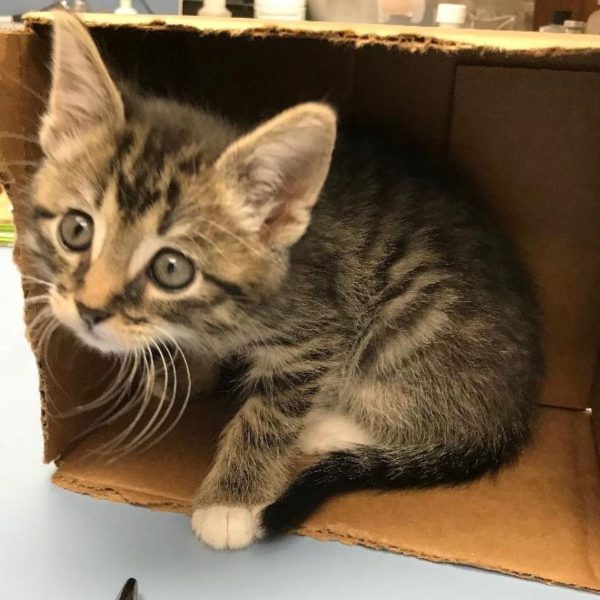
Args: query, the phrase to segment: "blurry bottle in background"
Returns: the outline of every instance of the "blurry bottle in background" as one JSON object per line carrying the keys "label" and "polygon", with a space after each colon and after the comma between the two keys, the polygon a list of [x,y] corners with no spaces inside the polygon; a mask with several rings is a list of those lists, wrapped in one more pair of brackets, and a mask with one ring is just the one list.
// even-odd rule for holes
{"label": "blurry bottle in background", "polygon": [[306,0],[254,0],[254,14],[255,18],[266,20],[289,21],[297,21],[306,19]]}
{"label": "blurry bottle in background", "polygon": [[309,15],[312,20],[323,21],[353,22],[364,23],[379,23],[378,4],[377,0],[308,0],[308,5]]}
{"label": "blurry bottle in background", "polygon": [[463,4],[441,3],[437,5],[436,18],[437,26],[451,28],[460,28],[465,25],[467,13],[467,7]]}
{"label": "blurry bottle in background", "polygon": [[202,7],[197,11],[197,16],[218,17],[225,17],[227,18],[232,16],[231,11],[227,9],[226,2],[225,0],[205,0]]}
{"label": "blurry bottle in background", "polygon": [[552,17],[550,23],[539,28],[539,32],[550,33],[565,33],[564,22],[570,19],[571,15],[571,11],[565,10],[559,10],[553,12]]}
{"label": "blurry bottle in background", "polygon": [[132,0],[119,0],[119,6],[114,10],[115,14],[124,15],[135,15],[139,12],[134,8],[132,4]]}
{"label": "blurry bottle in background", "polygon": [[565,33],[578,34],[583,34],[585,31],[586,23],[585,21],[569,20],[565,20],[563,24],[564,30]]}
{"label": "blurry bottle in background", "polygon": [[377,18],[379,23],[420,25],[424,24],[427,16],[429,6],[433,0],[379,0],[377,3]]}
{"label": "blurry bottle in background", "polygon": [[[436,0],[308,0],[310,19],[349,22],[378,23],[431,26],[437,24],[437,9],[440,2]],[[486,29],[527,30],[531,31],[533,27],[534,0],[463,0],[450,3],[443,2],[440,4],[450,4],[451,8],[442,10],[442,18],[456,21],[462,9],[455,9],[454,6],[466,5],[466,14],[464,26],[471,28]],[[457,12],[456,14],[445,16],[444,10]],[[464,25],[461,23],[447,23],[448,26]]]}
{"label": "blurry bottle in background", "polygon": [[512,30],[531,31],[533,27],[534,0],[470,0],[468,3],[468,13],[466,26],[470,28],[496,30]]}
{"label": "blurry bottle in background", "polygon": [[312,20],[329,21],[391,24],[408,25],[417,25],[432,24],[434,11],[434,0],[308,0],[309,15]]}

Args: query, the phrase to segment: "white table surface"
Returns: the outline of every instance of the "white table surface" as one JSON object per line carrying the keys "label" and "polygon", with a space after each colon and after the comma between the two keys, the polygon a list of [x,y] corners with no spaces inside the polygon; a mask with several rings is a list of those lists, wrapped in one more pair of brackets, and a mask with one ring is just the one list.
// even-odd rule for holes
{"label": "white table surface", "polygon": [[56,488],[48,482],[53,466],[43,465],[36,366],[23,334],[22,305],[18,276],[8,249],[0,249],[0,371],[1,377],[0,422],[0,600],[113,600],[128,576],[138,578],[142,600],[296,599],[365,600],[380,598],[463,600],[470,598],[481,600],[582,600],[595,595],[458,566],[438,564],[388,553],[292,536],[273,544],[258,544],[245,551],[223,554],[202,546],[193,537],[186,517],[91,499]]}

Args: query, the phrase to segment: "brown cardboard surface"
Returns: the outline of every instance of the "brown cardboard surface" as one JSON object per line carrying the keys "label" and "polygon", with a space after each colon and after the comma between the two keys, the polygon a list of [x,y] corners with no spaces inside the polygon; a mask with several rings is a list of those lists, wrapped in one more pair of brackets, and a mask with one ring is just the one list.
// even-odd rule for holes
{"label": "brown cardboard surface", "polygon": [[595,447],[599,462],[600,462],[600,401],[597,395],[592,405],[596,408],[593,408],[592,418],[592,422],[593,430],[595,441]]}
{"label": "brown cardboard surface", "polygon": [[[96,41],[120,71],[144,87],[162,93],[176,91],[182,99],[211,106],[243,119],[256,120],[297,101],[326,99],[337,105],[343,118],[381,126],[400,139],[414,139],[436,153],[448,154],[470,172],[489,196],[496,214],[522,247],[543,295],[549,371],[543,404],[582,408],[589,407],[600,354],[600,304],[594,300],[600,279],[599,127],[600,123],[600,37],[532,34],[304,23],[284,28],[254,21],[88,15]],[[498,476],[464,487],[404,493],[356,494],[331,501],[300,530],[320,539],[335,539],[452,562],[460,562],[600,591],[600,481],[591,428],[595,426],[600,440],[600,419],[583,410],[542,408],[538,436],[521,460]],[[47,460],[60,459],[55,484],[94,496],[167,510],[188,511],[190,496],[207,471],[218,433],[225,420],[220,401],[197,399],[174,433],[146,453],[110,462],[90,452],[115,432],[102,430],[78,439],[98,413],[89,412],[67,419],[59,415],[96,397],[107,382],[109,365],[90,352],[74,352],[69,336],[58,336],[40,361]],[[46,81],[48,14],[31,16],[32,29],[13,42],[0,33],[0,59],[29,87],[43,92]],[[11,113],[4,121],[33,133],[41,105],[18,87],[9,85]],[[0,155],[29,159],[31,148],[3,143]]]}
{"label": "brown cardboard surface", "polygon": [[497,478],[484,480],[472,485],[442,490],[388,494],[363,493],[332,502],[306,524],[304,531],[324,539],[344,538],[358,540],[366,545],[493,569],[600,591],[600,482],[594,452],[589,413],[547,408],[542,408],[538,434],[533,444],[515,465],[500,473]]}
{"label": "brown cardboard surface", "polygon": [[595,380],[591,396],[592,426],[594,434],[596,451],[600,465],[600,368],[597,368]]}
{"label": "brown cardboard surface", "polygon": [[[116,363],[79,345],[74,349],[74,341],[71,335],[65,331],[59,330],[52,336],[51,343],[41,354],[39,361],[42,377],[40,388],[42,395],[42,419],[45,433],[44,460],[49,462],[57,458],[74,442],[86,433],[96,418],[100,416],[107,407],[92,411],[87,411],[76,414],[76,407],[85,405],[100,397],[110,381],[110,375],[116,373]],[[32,310],[27,316],[28,320],[34,318],[36,312]],[[73,373],[78,373],[74,378]]]}
{"label": "brown cardboard surface", "polygon": [[15,31],[7,31],[0,34],[0,93],[2,110],[0,110],[0,157],[7,157],[4,161],[0,158],[0,181],[6,184],[8,191],[14,181],[23,179],[27,171],[24,161],[29,159],[31,152],[31,143],[23,138],[33,129],[30,124],[28,115],[21,107],[34,105],[33,114],[36,114],[35,104],[39,104],[39,100],[36,96],[37,92],[28,88],[23,80],[22,73],[26,59],[25,55],[28,45],[35,36],[30,33]]}
{"label": "brown cardboard surface", "polygon": [[[597,133],[600,129],[600,73],[576,72],[489,67],[458,66],[456,75],[450,141],[451,158],[468,170],[487,192],[496,214],[520,244],[538,285],[545,315],[548,372],[543,402],[548,405],[589,407],[592,384],[600,351],[600,304],[597,297],[600,281],[600,206],[598,198],[600,187],[600,146]],[[581,102],[582,97],[596,98],[596,102]]]}
{"label": "brown cardboard surface", "polygon": [[123,457],[111,464],[110,459],[88,452],[110,438],[118,429],[98,431],[85,440],[63,459],[53,479],[58,485],[97,496],[120,499],[130,503],[148,505],[155,508],[188,513],[190,499],[197,485],[207,473],[219,433],[226,419],[217,401],[212,400],[194,403],[172,434],[146,453]]}
{"label": "brown cardboard surface", "polygon": [[[402,53],[377,45],[369,45],[356,54],[355,62],[352,113],[352,120],[381,128],[400,140],[413,139],[429,151],[438,154],[444,154],[447,148],[448,124],[451,113],[455,69],[458,58],[455,54],[436,50],[425,53]],[[424,71],[428,73],[427,77],[423,76]]]}
{"label": "brown cardboard surface", "polygon": [[[542,408],[536,438],[518,462],[495,477],[457,488],[422,491],[350,494],[330,501],[306,523],[300,532],[318,538],[366,545],[443,561],[457,562],[600,591],[600,478],[595,457],[589,412]],[[123,458],[111,465],[103,464],[86,453],[107,433],[93,435],[64,459],[54,478],[55,483],[65,488],[103,498],[148,506],[155,509],[188,512],[191,495],[207,470],[210,453],[207,441],[214,440],[220,425],[211,404],[196,404],[187,419],[178,428],[175,435],[147,453]]]}

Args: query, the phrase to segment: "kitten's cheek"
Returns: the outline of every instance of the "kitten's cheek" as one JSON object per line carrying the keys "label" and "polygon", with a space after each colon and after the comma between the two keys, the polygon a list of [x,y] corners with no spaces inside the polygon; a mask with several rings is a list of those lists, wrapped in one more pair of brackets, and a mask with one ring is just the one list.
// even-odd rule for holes
{"label": "kitten's cheek", "polygon": [[49,301],[49,304],[54,315],[62,324],[77,332],[81,329],[81,322],[74,302],[56,294],[52,294]]}

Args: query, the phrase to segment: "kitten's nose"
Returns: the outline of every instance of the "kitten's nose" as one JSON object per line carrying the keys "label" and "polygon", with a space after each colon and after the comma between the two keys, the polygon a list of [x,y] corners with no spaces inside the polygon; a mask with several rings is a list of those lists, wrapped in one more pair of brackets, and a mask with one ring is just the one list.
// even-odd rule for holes
{"label": "kitten's nose", "polygon": [[91,308],[78,301],[77,300],[76,304],[79,314],[83,320],[90,329],[101,322],[105,320],[111,316],[110,312],[100,309]]}

